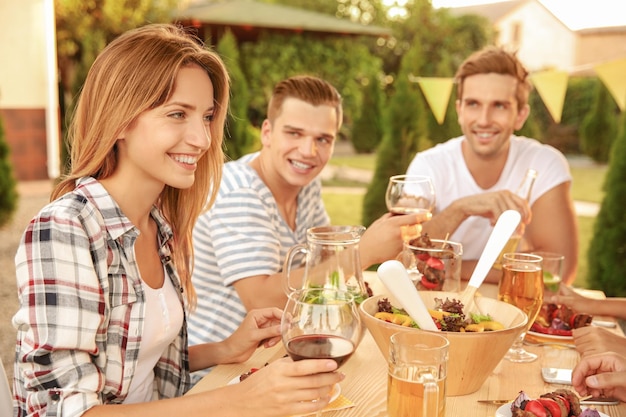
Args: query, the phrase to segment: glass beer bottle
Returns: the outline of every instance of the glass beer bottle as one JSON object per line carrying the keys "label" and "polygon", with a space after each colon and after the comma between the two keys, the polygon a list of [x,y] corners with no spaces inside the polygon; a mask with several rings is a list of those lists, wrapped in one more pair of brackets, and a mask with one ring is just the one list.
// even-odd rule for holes
{"label": "glass beer bottle", "polygon": [[[523,236],[525,227],[525,223],[521,222],[518,227],[502,250],[497,259],[494,263],[493,267],[497,269],[501,269],[501,261],[504,253],[511,253],[516,251]],[[531,191],[537,176],[537,171],[531,168],[529,168],[526,173],[524,178],[515,193],[519,196],[523,198],[528,202],[530,202]]]}

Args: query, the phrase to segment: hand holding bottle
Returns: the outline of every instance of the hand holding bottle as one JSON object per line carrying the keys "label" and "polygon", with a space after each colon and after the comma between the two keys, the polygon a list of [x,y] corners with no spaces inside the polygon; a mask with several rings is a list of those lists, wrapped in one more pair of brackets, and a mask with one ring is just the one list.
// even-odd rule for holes
{"label": "hand holding bottle", "polygon": [[[494,263],[493,267],[497,269],[501,269],[501,260],[504,253],[509,253],[516,252],[524,233],[526,224],[522,221],[505,246],[497,259]],[[527,172],[523,180],[515,193],[518,196],[524,198],[528,203],[530,200],[531,192],[537,175],[537,171],[531,168],[527,170]]]}

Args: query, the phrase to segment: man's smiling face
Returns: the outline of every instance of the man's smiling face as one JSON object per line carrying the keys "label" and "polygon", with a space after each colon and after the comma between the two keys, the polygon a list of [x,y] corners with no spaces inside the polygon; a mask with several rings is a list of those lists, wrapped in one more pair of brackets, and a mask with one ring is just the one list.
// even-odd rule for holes
{"label": "man's smiling face", "polygon": [[513,76],[493,73],[477,74],[465,78],[463,86],[463,97],[456,104],[459,123],[469,145],[470,150],[478,156],[488,158],[493,157],[508,149],[509,139],[514,132],[522,127],[529,113],[528,105],[519,110],[516,97],[517,81]]}

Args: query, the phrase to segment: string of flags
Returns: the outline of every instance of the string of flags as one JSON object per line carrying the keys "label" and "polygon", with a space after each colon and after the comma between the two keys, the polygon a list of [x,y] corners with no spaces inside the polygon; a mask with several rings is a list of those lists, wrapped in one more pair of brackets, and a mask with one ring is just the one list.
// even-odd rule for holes
{"label": "string of flags", "polygon": [[[537,91],[553,119],[556,123],[560,123],[569,76],[568,72],[561,70],[544,70],[530,74],[529,78]],[[434,116],[439,124],[443,124],[454,83],[454,78],[436,77],[416,77],[418,83]],[[607,88],[622,112],[626,109],[626,61],[626,57],[596,65],[593,68],[600,79]]]}

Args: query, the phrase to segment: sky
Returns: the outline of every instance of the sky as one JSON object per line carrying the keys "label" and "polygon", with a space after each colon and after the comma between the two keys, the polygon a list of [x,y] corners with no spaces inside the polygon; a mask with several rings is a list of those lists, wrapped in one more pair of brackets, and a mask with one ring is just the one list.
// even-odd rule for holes
{"label": "sky", "polygon": [[[626,13],[623,13],[623,0],[540,0],[543,5],[547,8],[564,23],[573,30],[583,29],[590,27],[615,26],[626,26]],[[483,3],[488,3],[503,0],[432,0],[433,7],[453,7],[466,6]]]}

